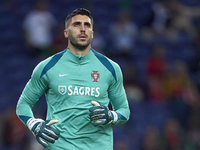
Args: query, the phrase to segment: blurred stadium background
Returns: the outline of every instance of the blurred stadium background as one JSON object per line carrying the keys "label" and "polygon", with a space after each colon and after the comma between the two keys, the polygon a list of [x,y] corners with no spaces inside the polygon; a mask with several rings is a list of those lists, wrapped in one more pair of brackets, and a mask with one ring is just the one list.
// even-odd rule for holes
{"label": "blurred stadium background", "polygon": [[[94,17],[94,23],[95,37],[92,44],[93,48],[117,62],[121,66],[124,76],[124,84],[130,105],[131,113],[130,119],[126,124],[114,127],[114,150],[200,150],[200,101],[199,97],[200,85],[200,70],[199,66],[200,58],[200,1],[198,0],[101,0],[48,0],[49,4],[48,11],[52,13],[57,23],[52,36],[53,40],[50,45],[50,49],[34,55],[30,52],[30,47],[27,46],[24,28],[24,21],[28,14],[34,9],[36,0],[0,0],[0,63],[1,64],[0,75],[0,150],[38,150],[43,148],[39,147],[30,132],[25,128],[15,115],[15,109],[17,101],[35,66],[43,59],[52,54],[63,50],[67,45],[67,40],[63,38],[64,22],[66,15],[77,8],[82,7],[89,9],[92,13]],[[44,118],[46,111],[46,105],[43,96],[34,108],[35,115]]]}

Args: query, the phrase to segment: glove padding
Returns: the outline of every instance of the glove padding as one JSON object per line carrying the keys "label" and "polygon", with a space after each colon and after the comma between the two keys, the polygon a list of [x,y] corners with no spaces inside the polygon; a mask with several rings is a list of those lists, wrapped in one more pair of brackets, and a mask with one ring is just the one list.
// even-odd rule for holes
{"label": "glove padding", "polygon": [[36,139],[43,147],[47,148],[48,145],[47,142],[54,143],[59,137],[60,132],[55,128],[50,126],[51,125],[52,125],[58,122],[59,120],[56,118],[49,120],[43,121],[45,120],[39,119],[31,118],[27,121],[27,125],[28,127],[33,133],[36,138]]}
{"label": "glove padding", "polygon": [[98,126],[104,125],[112,123],[114,119],[114,115],[113,114],[108,108],[108,107],[100,105],[99,103],[95,101],[91,101],[91,105],[92,103],[93,107],[89,108],[90,114],[89,114],[91,122],[92,122],[95,127]]}

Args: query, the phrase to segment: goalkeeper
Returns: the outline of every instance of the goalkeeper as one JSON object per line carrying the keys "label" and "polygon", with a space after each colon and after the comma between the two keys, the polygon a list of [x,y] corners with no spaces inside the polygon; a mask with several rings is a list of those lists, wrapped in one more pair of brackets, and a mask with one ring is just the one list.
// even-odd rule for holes
{"label": "goalkeeper", "polygon": [[[39,63],[35,68],[30,79],[26,85],[21,95],[17,104],[16,112],[19,118],[24,124],[33,134],[42,146],[49,150],[92,150],[113,150],[113,133],[112,126],[124,123],[129,119],[130,112],[128,103],[123,85],[123,79],[120,67],[113,61],[91,48],[91,42],[94,33],[93,28],[93,18],[90,12],[84,8],[80,8],[75,10],[66,17],[64,35],[68,40],[68,46],[65,50],[50,57]],[[45,94],[47,105],[47,114],[46,119],[42,118],[35,118],[32,109],[34,105],[43,93]],[[108,106],[111,101],[113,111],[109,110]]]}

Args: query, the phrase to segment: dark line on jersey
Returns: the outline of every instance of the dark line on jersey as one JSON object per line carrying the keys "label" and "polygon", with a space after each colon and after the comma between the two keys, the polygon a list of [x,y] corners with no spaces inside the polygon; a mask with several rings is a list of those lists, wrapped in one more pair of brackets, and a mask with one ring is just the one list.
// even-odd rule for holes
{"label": "dark line on jersey", "polygon": [[97,52],[93,49],[91,49],[96,57],[100,60],[100,61],[112,74],[116,81],[117,81],[116,74],[114,68],[107,58],[101,54]]}
{"label": "dark line on jersey", "polygon": [[59,53],[58,53],[55,55],[53,57],[46,65],[43,69],[41,74],[40,78],[49,70],[55,65],[67,50],[66,48],[65,50]]}
{"label": "dark line on jersey", "polygon": [[26,124],[26,122],[32,117],[20,115],[18,116],[21,121],[25,124]]}
{"label": "dark line on jersey", "polygon": [[127,118],[120,114],[121,113],[116,112],[118,116],[118,120],[125,121],[127,121]]}

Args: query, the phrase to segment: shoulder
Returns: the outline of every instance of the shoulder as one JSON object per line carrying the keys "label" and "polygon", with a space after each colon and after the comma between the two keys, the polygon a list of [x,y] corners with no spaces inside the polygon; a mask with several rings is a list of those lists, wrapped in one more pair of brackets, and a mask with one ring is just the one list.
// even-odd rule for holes
{"label": "shoulder", "polygon": [[46,75],[46,72],[52,68],[60,59],[66,51],[65,49],[64,51],[60,52],[49,57],[39,63],[35,68],[33,72],[34,73],[39,74],[37,75],[41,78],[45,73]]}
{"label": "shoulder", "polygon": [[36,77],[37,75],[39,79],[40,77],[42,72],[46,65],[49,63],[53,56],[50,57],[46,58],[46,59],[41,61],[41,62],[37,64],[33,71],[32,76]]}
{"label": "shoulder", "polygon": [[112,74],[115,79],[116,80],[117,80],[117,76],[116,73],[119,74],[117,73],[121,72],[120,66],[115,62],[109,58],[104,55],[100,53],[99,53],[93,49],[92,50],[94,54],[99,60]]}
{"label": "shoulder", "polygon": [[[99,60],[105,63],[109,63],[115,68],[120,68],[120,67],[117,63],[106,56],[98,52],[93,49],[92,50],[94,54]],[[104,62],[104,61],[105,61],[106,62]]]}

